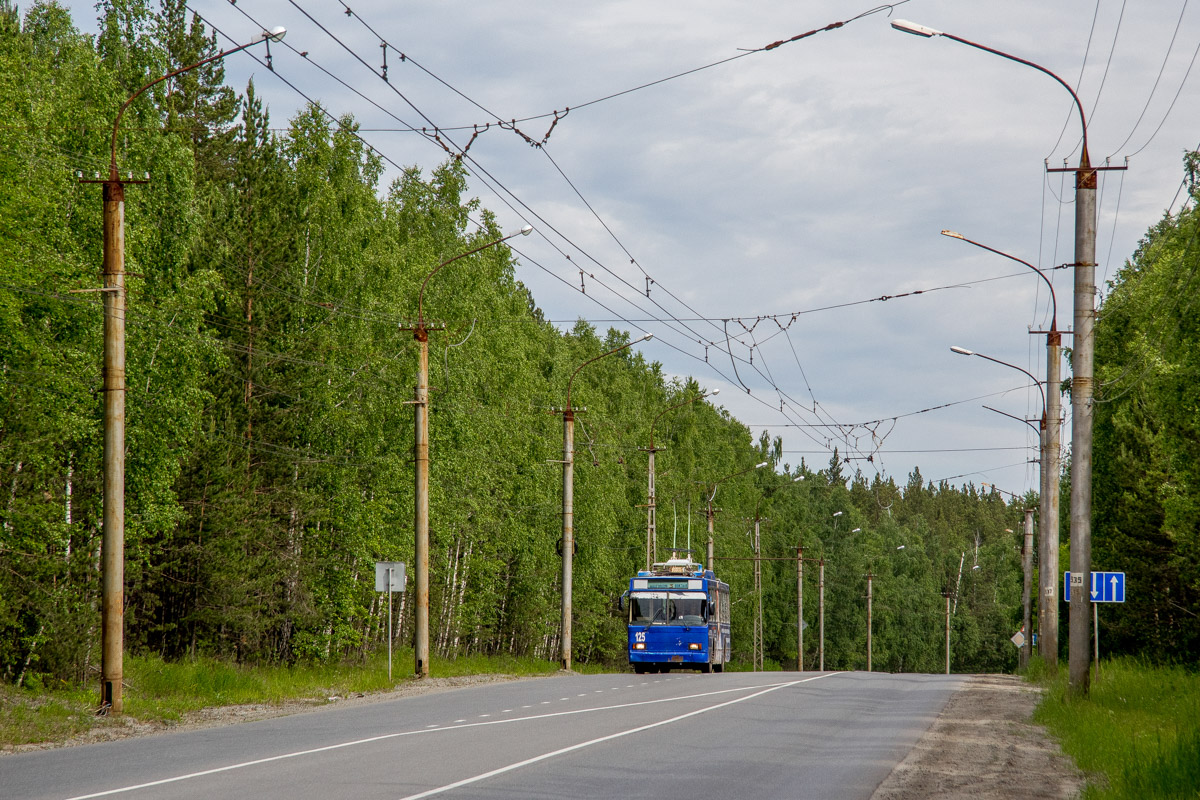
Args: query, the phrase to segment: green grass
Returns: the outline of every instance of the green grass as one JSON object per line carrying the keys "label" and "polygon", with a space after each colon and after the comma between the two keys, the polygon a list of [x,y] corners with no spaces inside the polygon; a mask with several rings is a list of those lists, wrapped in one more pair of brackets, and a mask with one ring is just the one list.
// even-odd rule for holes
{"label": "green grass", "polygon": [[[155,656],[127,656],[124,662],[123,716],[137,721],[167,723],[180,720],[185,714],[208,707],[307,700],[322,704],[332,697],[383,692],[412,679],[413,657],[410,648],[393,653],[393,681],[388,679],[386,654],[376,655],[364,663],[341,663],[247,667],[207,658],[168,663]],[[35,680],[33,687],[22,688],[0,685],[0,747],[61,741],[99,726],[114,724],[112,719],[97,718],[98,686],[71,686],[45,687]],[[555,674],[559,666],[553,662],[503,655],[490,657],[472,656],[451,660],[431,658],[430,673],[433,678],[486,674],[531,676]],[[586,673],[605,671],[601,665],[580,665],[575,668]]]}
{"label": "green grass", "polygon": [[1039,677],[1049,690],[1035,713],[1035,720],[1043,724],[1060,740],[1063,748],[1089,776],[1089,785],[1083,796],[1085,800],[1145,800],[1149,798],[1200,798],[1200,675],[1177,667],[1154,667],[1133,659],[1119,659],[1102,663],[1100,678],[1092,682],[1089,698],[1069,701],[1066,690],[1066,669]]}

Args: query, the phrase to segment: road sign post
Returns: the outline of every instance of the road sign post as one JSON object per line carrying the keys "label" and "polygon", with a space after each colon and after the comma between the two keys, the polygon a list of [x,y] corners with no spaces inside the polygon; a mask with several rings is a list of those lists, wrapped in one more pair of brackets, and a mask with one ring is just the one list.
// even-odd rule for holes
{"label": "road sign post", "polygon": [[[1101,572],[1093,571],[1090,575],[1091,579],[1089,592],[1093,610],[1094,660],[1096,678],[1099,678],[1099,644],[1098,607],[1100,603],[1125,603],[1125,572]],[[1071,590],[1084,591],[1083,575],[1073,575],[1068,570],[1064,575],[1064,601],[1069,603]]]}
{"label": "road sign post", "polygon": [[406,566],[404,562],[376,562],[375,579],[375,590],[388,593],[388,673],[389,683],[392,679],[392,593],[396,591],[404,591],[406,582]]}

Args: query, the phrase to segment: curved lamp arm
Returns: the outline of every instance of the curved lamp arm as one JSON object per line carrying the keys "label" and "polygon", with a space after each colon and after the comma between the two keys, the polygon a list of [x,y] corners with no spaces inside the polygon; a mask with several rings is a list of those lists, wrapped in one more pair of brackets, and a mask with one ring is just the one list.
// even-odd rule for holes
{"label": "curved lamp arm", "polygon": [[767,466],[769,462],[764,461],[753,466],[730,474],[714,482],[712,490],[707,502],[710,506],[715,497],[718,486],[725,481],[751,471],[757,469]]}
{"label": "curved lamp arm", "polygon": [[664,415],[669,412],[694,402],[703,398],[719,394],[720,388],[707,392],[703,392],[675,405],[669,407],[660,412],[653,420],[650,431],[650,447],[653,451],[655,447],[654,436],[654,429],[659,419]]}
{"label": "curved lamp arm", "polygon": [[417,325],[418,329],[424,329],[423,312],[423,296],[427,285],[431,278],[447,265],[461,259],[501,243],[518,235],[524,236],[529,234],[533,230],[532,226],[526,225],[517,232],[495,239],[466,252],[457,255],[441,263],[430,272],[423,281],[419,291],[418,304],[418,320]]}
{"label": "curved lamp arm", "polygon": [[1043,410],[1042,419],[1044,424],[1046,413],[1046,395],[1040,381],[1031,373],[1023,368],[1010,363],[984,354],[971,351],[965,348],[955,346],[951,346],[951,351],[957,354],[969,356],[974,355],[1021,372],[1028,376],[1039,390],[1043,403]]}
{"label": "curved lamp arm", "polygon": [[246,49],[260,43],[270,41],[281,42],[287,30],[283,27],[277,27],[270,31],[263,31],[258,38],[248,43],[229,49],[190,65],[170,72],[146,84],[133,93],[120,108],[114,122],[111,140],[109,180],[117,181],[116,150],[119,124],[126,109],[145,91],[163,81],[221,59],[229,55]]}
{"label": "curved lamp arm", "polygon": [[940,36],[1033,68],[1051,77],[1066,89],[1071,95],[1080,116],[1082,128],[1082,141],[1081,168],[1090,166],[1087,143],[1087,130],[1086,117],[1080,100],[1074,89],[1061,78],[1051,71],[1035,63],[996,49],[938,30],[909,21],[897,19],[891,22],[891,27],[897,30],[927,38]]}
{"label": "curved lamp arm", "polygon": [[957,232],[949,230],[942,230],[941,234],[949,237],[958,239],[978,247],[1022,264],[1034,271],[1043,279],[1049,289],[1052,299],[1052,320],[1051,331],[1057,331],[1056,323],[1057,313],[1057,303],[1053,284],[1041,269],[1022,259],[970,239]]}
{"label": "curved lamp arm", "polygon": [[588,360],[578,366],[572,374],[568,382],[565,411],[569,413],[572,409],[571,400],[571,392],[573,382],[576,376],[583,368],[592,363],[626,349],[639,342],[650,340],[653,336],[653,333],[647,333],[638,339],[629,342],[605,353]]}

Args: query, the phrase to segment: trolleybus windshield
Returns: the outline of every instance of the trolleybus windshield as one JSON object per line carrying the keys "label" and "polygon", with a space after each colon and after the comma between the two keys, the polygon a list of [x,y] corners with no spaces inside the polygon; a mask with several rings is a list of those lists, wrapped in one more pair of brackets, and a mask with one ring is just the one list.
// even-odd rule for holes
{"label": "trolleybus windshield", "polygon": [[630,624],[702,625],[708,621],[708,601],[704,592],[690,591],[684,592],[641,591],[629,593]]}

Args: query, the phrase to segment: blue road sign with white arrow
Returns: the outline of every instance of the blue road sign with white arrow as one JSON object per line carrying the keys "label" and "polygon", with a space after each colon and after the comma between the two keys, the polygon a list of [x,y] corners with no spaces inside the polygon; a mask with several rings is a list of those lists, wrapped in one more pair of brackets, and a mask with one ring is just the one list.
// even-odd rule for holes
{"label": "blue road sign with white arrow", "polygon": [[[1119,603],[1125,602],[1125,574],[1121,572],[1091,572],[1090,594],[1092,602]],[[1063,594],[1064,602],[1070,602],[1071,578],[1071,572],[1064,572],[1064,589]]]}

